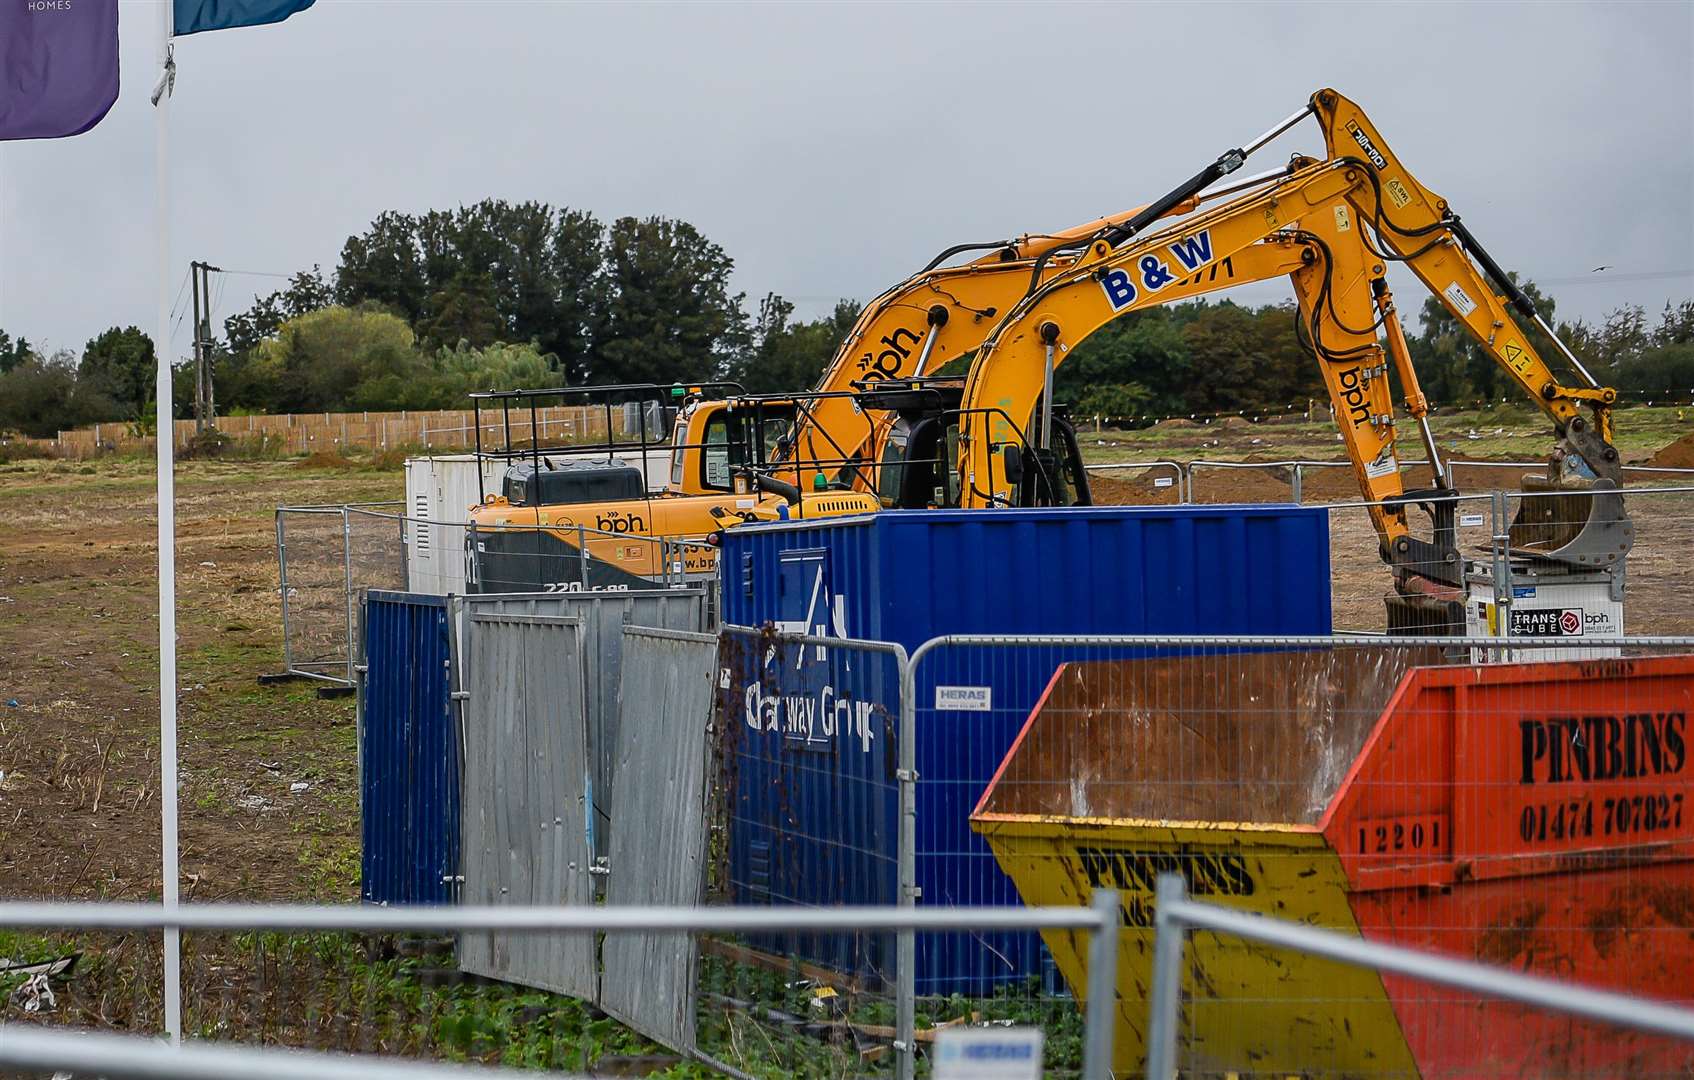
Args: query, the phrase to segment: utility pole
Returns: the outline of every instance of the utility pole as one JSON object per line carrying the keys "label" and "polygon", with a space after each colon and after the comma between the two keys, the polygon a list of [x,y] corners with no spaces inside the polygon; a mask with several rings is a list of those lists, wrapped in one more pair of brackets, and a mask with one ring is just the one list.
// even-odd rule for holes
{"label": "utility pole", "polygon": [[201,261],[192,261],[191,266],[191,289],[193,300],[193,318],[192,343],[196,377],[195,416],[197,436],[202,434],[215,423],[216,411],[212,367],[212,351],[214,343],[210,329],[210,272],[221,272],[220,268]]}

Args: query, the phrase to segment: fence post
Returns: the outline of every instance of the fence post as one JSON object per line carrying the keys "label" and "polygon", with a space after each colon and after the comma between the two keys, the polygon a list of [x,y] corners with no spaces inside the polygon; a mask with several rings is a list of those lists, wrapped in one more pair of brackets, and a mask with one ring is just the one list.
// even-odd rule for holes
{"label": "fence post", "polygon": [[279,591],[281,598],[282,628],[284,663],[284,673],[291,673],[295,669],[292,660],[291,638],[289,624],[289,590],[287,576],[285,530],[285,510],[279,507],[276,511],[276,539],[279,567]]}
{"label": "fence post", "polygon": [[1293,465],[1292,484],[1292,501],[1296,504],[1302,503],[1302,490],[1303,486],[1302,465],[1299,461]]}
{"label": "fence post", "polygon": [[1496,490],[1492,493],[1490,505],[1493,569],[1493,587],[1497,625],[1497,636],[1509,637],[1509,619],[1512,601],[1509,562],[1509,549],[1510,539],[1507,515],[1506,492]]}
{"label": "fence post", "polygon": [[582,591],[587,592],[589,588],[588,576],[589,564],[588,555],[586,549],[586,531],[584,525],[577,525],[579,561],[579,581]]}
{"label": "fence post", "polygon": [[1100,923],[1091,931],[1086,1000],[1083,1080],[1111,1080],[1114,1032],[1116,1016],[1119,909],[1118,892],[1110,889],[1095,890],[1092,907]]}
{"label": "fence post", "polygon": [[1171,906],[1187,898],[1183,877],[1175,874],[1162,874],[1157,878],[1155,894],[1155,939],[1147,1043],[1147,1080],[1170,1080],[1177,1073],[1175,1048],[1182,965],[1186,928],[1172,913]]}
{"label": "fence post", "polygon": [[345,607],[347,658],[346,663],[346,680],[349,687],[354,685],[355,648],[354,641],[355,628],[353,576],[351,554],[351,513],[344,505],[341,509],[343,521],[343,545],[345,584]]}
{"label": "fence post", "polygon": [[[921,645],[916,653],[902,662],[900,669],[900,706],[898,787],[899,827],[897,846],[898,904],[901,908],[914,908],[919,897],[915,871],[916,817],[916,693],[915,666],[926,649]],[[898,930],[896,957],[896,1029],[897,1077],[901,1080],[913,1080],[915,1073],[915,931],[909,927]]]}

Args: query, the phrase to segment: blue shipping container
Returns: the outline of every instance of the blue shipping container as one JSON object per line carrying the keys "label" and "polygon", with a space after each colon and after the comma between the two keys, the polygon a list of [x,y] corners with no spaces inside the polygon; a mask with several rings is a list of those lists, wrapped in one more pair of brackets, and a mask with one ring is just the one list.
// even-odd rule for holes
{"label": "blue shipping container", "polygon": [[361,897],[366,902],[385,904],[440,904],[454,901],[453,881],[459,867],[460,813],[458,738],[451,702],[450,640],[445,596],[372,591],[366,595],[363,646],[365,670],[362,690],[360,739],[362,836]]}
{"label": "blue shipping container", "polygon": [[[1328,634],[1331,629],[1328,515],[1321,507],[1254,505],[885,512],[859,517],[736,527],[724,533],[720,569],[724,623],[901,643],[908,650],[944,634]],[[837,650],[757,648],[729,654],[728,715],[725,776],[731,811],[731,890],[739,903],[892,903],[896,893],[896,728],[899,692],[893,665]],[[942,648],[917,668],[918,884],[925,903],[1016,904],[1016,891],[967,819],[1056,666],[1052,651]],[[920,994],[979,993],[1042,973],[1041,949],[1036,935],[986,934],[921,938],[917,979]],[[794,945],[808,959],[848,970],[886,972],[883,941],[853,942],[837,935]],[[992,704],[984,711],[935,710],[935,687],[988,687]]]}

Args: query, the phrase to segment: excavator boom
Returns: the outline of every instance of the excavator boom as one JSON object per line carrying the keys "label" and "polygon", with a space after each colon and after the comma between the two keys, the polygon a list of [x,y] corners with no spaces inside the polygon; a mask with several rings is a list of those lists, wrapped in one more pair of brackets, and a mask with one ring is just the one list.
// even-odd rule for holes
{"label": "excavator boom", "polygon": [[[1444,201],[1411,177],[1358,107],[1328,89],[1314,95],[1308,109],[1323,125],[1329,156],[1319,159],[1295,157],[1286,175],[1116,247],[1099,239],[1069,265],[1035,284],[985,339],[967,381],[959,424],[957,466],[963,506],[1010,505],[1023,460],[1008,462],[1002,450],[1028,431],[1045,431],[1038,408],[1055,367],[1094,330],[1123,314],[1181,297],[1183,286],[1220,265],[1279,244],[1301,250],[1303,261],[1291,270],[1303,335],[1318,363],[1387,559],[1403,588],[1456,597],[1462,571],[1451,524],[1453,487],[1426,421],[1428,411],[1384,273],[1389,262],[1404,262],[1554,422],[1556,441],[1545,476],[1529,477],[1512,537],[1514,549],[1546,562],[1582,568],[1608,568],[1623,560],[1633,536],[1618,493],[1622,469],[1611,441],[1613,390],[1597,386],[1567,349],[1565,355],[1587,386],[1562,385],[1514,317],[1514,311],[1557,340],[1530,300],[1491,259]],[[1433,489],[1407,493],[1403,487],[1389,372],[1393,368],[1433,469]],[[1412,537],[1405,510],[1424,505],[1434,518],[1434,540]],[[1188,196],[1205,171],[1169,196]],[[1218,161],[1233,161],[1243,153],[1231,150]]]}

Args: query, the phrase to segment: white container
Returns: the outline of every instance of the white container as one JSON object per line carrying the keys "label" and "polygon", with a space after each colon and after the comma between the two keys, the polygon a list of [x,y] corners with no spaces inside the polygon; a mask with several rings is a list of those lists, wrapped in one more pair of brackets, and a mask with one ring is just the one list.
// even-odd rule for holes
{"label": "white container", "polygon": [[[1572,573],[1515,560],[1511,568],[1511,595],[1509,604],[1497,602],[1491,564],[1483,562],[1472,563],[1467,574],[1466,627],[1468,636],[1555,639],[1575,644],[1588,637],[1618,637],[1624,634],[1624,612],[1621,596],[1622,570]],[[1616,647],[1544,650],[1545,659],[1588,659],[1619,655]],[[1511,658],[1519,661],[1536,659],[1538,651],[1529,651]]]}
{"label": "white container", "polygon": [[[407,459],[405,465],[406,549],[408,591],[438,595],[466,592],[465,526],[479,501],[478,460],[475,454],[447,454]],[[661,491],[669,478],[670,448],[656,445],[644,454],[639,450],[619,450],[616,460],[643,470],[648,492]],[[487,456],[481,460],[482,496],[491,497],[501,493],[507,459]],[[606,460],[606,450],[585,449],[581,451],[547,451],[543,457],[556,463],[572,460]]]}
{"label": "white container", "polygon": [[[472,454],[452,454],[408,459],[405,463],[406,485],[406,544],[407,586],[409,591],[440,595],[465,592],[465,525],[479,500],[478,459]],[[500,493],[505,461],[487,457],[480,462],[484,491],[489,496]]]}

